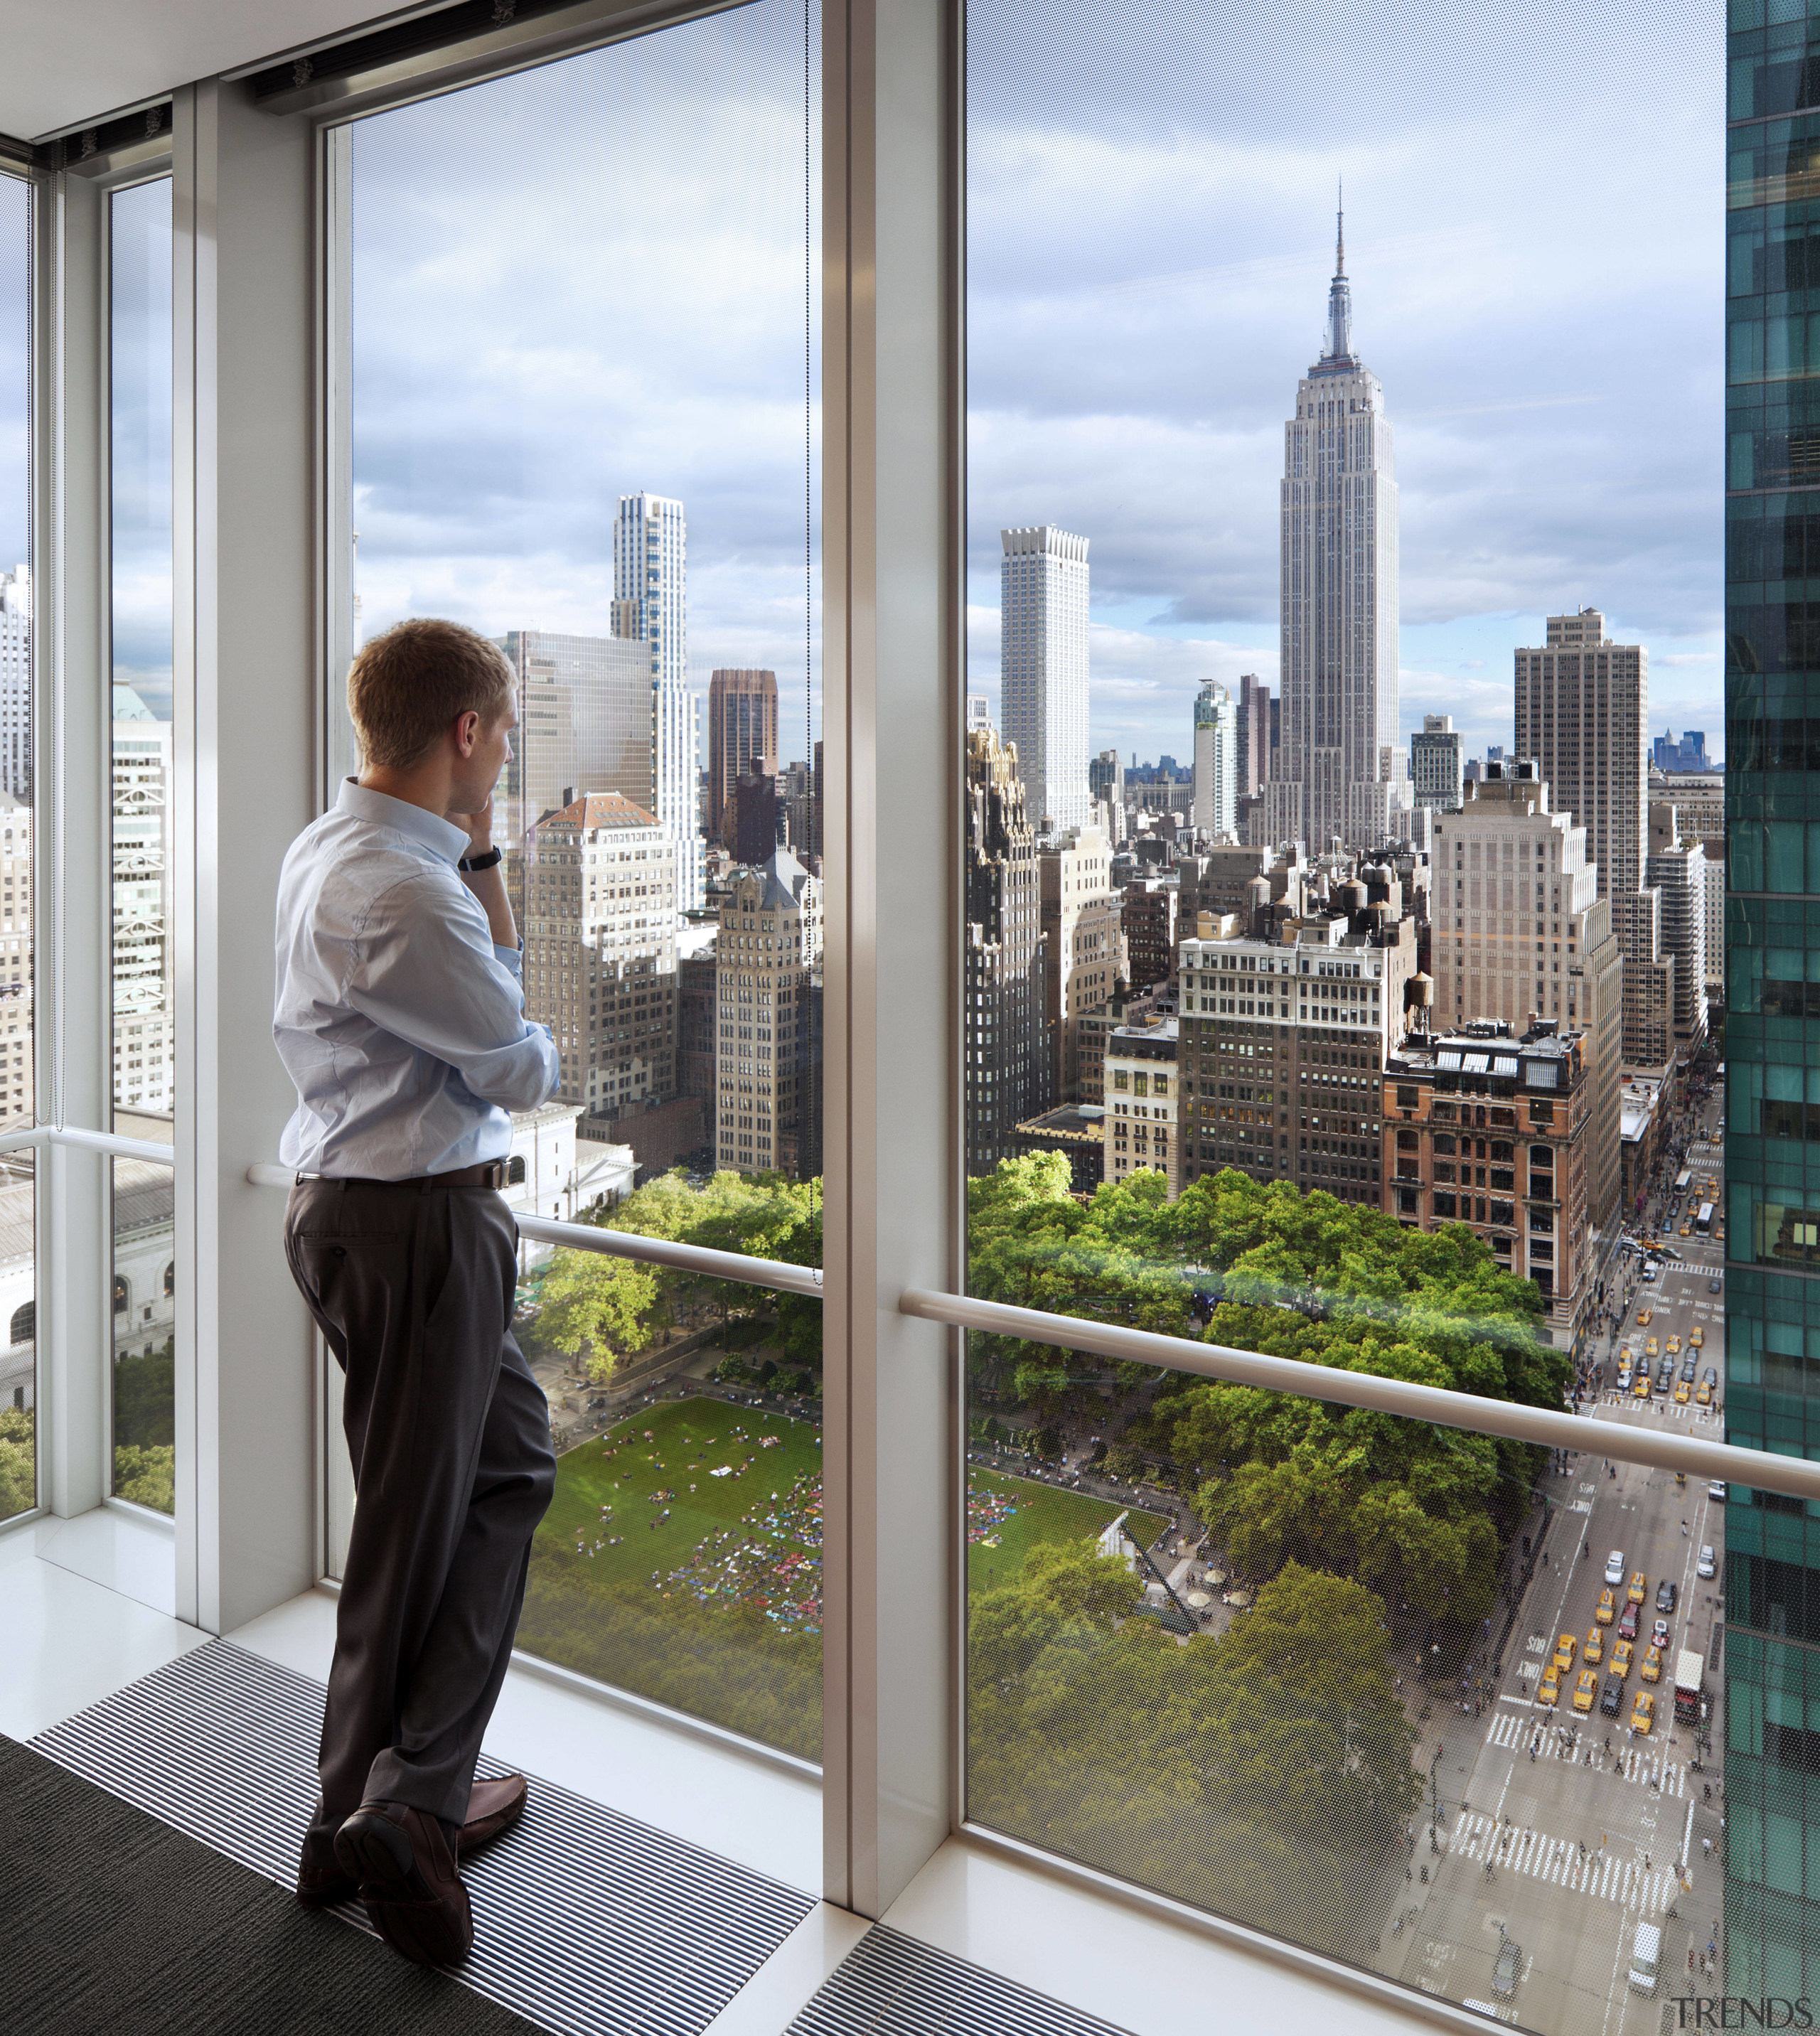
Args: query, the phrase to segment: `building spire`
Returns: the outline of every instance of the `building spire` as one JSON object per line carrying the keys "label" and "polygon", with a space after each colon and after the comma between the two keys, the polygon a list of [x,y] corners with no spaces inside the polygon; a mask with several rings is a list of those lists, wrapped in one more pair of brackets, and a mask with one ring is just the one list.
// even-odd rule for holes
{"label": "building spire", "polygon": [[1328,325],[1321,363],[1343,369],[1354,365],[1351,348],[1350,289],[1344,268],[1343,216],[1343,186],[1341,183],[1337,217],[1336,270],[1330,285]]}

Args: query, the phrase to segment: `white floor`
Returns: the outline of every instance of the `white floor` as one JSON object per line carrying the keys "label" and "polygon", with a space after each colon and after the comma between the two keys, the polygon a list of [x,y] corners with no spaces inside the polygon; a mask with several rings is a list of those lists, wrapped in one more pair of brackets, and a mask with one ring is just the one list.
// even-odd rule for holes
{"label": "white floor", "polygon": [[[1176,2036],[1214,2021],[1239,2030],[1322,2027],[1324,2036],[1384,2036],[1415,2019],[1468,2030],[1484,2023],[1435,2000],[1380,2003],[987,1851],[963,1838],[943,1846],[880,1921],[895,1929],[1140,2036]],[[809,1893],[821,1884],[823,1842],[819,1786],[515,1667],[508,1675],[487,1740],[488,1754]],[[158,1525],[109,1508],[71,1522],[38,1521],[0,1536],[0,1734],[24,1740],[209,1638],[143,1601],[170,1570],[170,1544]],[[822,1902],[806,1918],[703,2036],[780,2036],[869,1927],[865,1920]],[[334,1598],[315,1590],[224,1637],[317,1680],[325,1679],[333,1642]]]}

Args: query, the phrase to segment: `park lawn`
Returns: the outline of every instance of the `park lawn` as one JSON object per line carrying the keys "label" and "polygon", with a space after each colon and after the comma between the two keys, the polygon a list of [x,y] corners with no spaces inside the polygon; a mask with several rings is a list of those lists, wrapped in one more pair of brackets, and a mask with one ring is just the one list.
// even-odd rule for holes
{"label": "park lawn", "polygon": [[970,1537],[967,1553],[970,1592],[1015,1579],[1031,1548],[1060,1542],[1076,1543],[1096,1537],[1123,1511],[1130,1510],[1130,1524],[1142,1544],[1147,1546],[1166,1524],[1165,1517],[1111,1503],[1085,1494],[968,1465],[969,1493],[1009,1499],[1018,1508],[1000,1524],[986,1530],[1000,1536],[1000,1546],[989,1547]]}
{"label": "park lawn", "polygon": [[[744,1515],[786,1491],[800,1472],[821,1472],[820,1431],[812,1424],[756,1409],[699,1397],[645,1409],[558,1458],[556,1495],[537,1537],[539,1543],[574,1551],[578,1536],[594,1553],[585,1559],[589,1580],[609,1585],[625,1579],[649,1585],[654,1570],[666,1574],[687,1562],[705,1537],[739,1526]],[[659,1489],[674,1490],[675,1498],[653,1504],[648,1495]],[[716,1479],[709,1472],[729,1463],[736,1474]],[[759,1448],[760,1437],[779,1436],[777,1447]],[[613,1534],[624,1536],[619,1546],[605,1545]],[[603,1505],[614,1509],[606,1521],[600,1514]],[[666,1505],[670,1518],[658,1520]]]}

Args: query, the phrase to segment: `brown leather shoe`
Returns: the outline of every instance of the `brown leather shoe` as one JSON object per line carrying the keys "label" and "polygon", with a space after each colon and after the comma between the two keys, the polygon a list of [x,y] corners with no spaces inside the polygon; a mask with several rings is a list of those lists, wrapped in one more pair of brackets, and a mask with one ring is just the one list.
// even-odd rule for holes
{"label": "brown leather shoe", "polygon": [[457,1962],[472,1947],[473,1924],[468,1894],[439,1820],[413,1806],[383,1801],[364,1804],[342,1823],[335,1836],[335,1853],[344,1870],[358,1881],[360,1895],[375,1929],[401,1956],[422,1965]]}
{"label": "brown leather shoe", "polygon": [[513,1827],[523,1815],[527,1798],[527,1783],[523,1775],[514,1774],[492,1780],[475,1780],[471,1787],[466,1818],[462,1827],[459,1841],[459,1856],[465,1856],[492,1842]]}
{"label": "brown leather shoe", "polygon": [[[522,1818],[528,1797],[526,1778],[516,1774],[472,1784],[467,1818],[460,1832],[458,1857],[477,1851],[511,1828]],[[308,1909],[322,1909],[353,1898],[359,1892],[358,1883],[341,1866],[333,1851],[333,1841],[313,1827],[305,1838],[296,1887],[297,1901]]]}

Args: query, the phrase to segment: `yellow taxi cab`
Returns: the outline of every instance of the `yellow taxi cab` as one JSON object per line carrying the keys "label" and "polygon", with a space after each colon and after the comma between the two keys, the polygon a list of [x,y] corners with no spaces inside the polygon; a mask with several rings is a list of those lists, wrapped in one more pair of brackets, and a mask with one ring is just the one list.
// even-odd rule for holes
{"label": "yellow taxi cab", "polygon": [[[1712,1404],[1713,1394],[1713,1382],[1710,1376],[1702,1376],[1696,1391],[1696,1401],[1699,1404],[1708,1405]],[[1713,1367],[1708,1367],[1709,1374]]]}
{"label": "yellow taxi cab", "polygon": [[1698,1349],[1703,1347],[1705,1335],[1703,1326],[1697,1325],[1690,1330],[1688,1340],[1690,1348]]}
{"label": "yellow taxi cab", "polygon": [[1660,1645],[1653,1642],[1645,1648],[1639,1667],[1640,1679],[1644,1682],[1652,1683],[1660,1681],[1661,1672],[1661,1650]]}
{"label": "yellow taxi cab", "polygon": [[1558,1703],[1559,1696],[1559,1683],[1558,1672],[1551,1661],[1543,1676],[1539,1687],[1537,1701],[1542,1706],[1553,1706]]}
{"label": "yellow taxi cab", "polygon": [[1648,1399],[1652,1391],[1651,1375],[1648,1363],[1638,1367],[1632,1389],[1633,1397]]}
{"label": "yellow taxi cab", "polygon": [[1648,1735],[1652,1728],[1655,1701],[1652,1693],[1639,1689],[1633,1704],[1631,1721],[1632,1729],[1641,1735]]}
{"label": "yellow taxi cab", "polygon": [[1636,1319],[1638,1326],[1647,1328],[1652,1320],[1653,1311],[1652,1307],[1645,1306],[1638,1311]]}
{"label": "yellow taxi cab", "polygon": [[1590,1713],[1596,1698],[1599,1679],[1596,1671],[1588,1668],[1580,1674],[1573,1698],[1573,1707],[1578,1712]]}
{"label": "yellow taxi cab", "polygon": [[1646,1355],[1652,1359],[1655,1359],[1660,1355],[1659,1340],[1656,1337],[1651,1336],[1646,1340],[1645,1348]]}
{"label": "yellow taxi cab", "polygon": [[1596,1611],[1596,1619],[1599,1625],[1608,1625],[1613,1623],[1615,1616],[1615,1592],[1608,1587],[1602,1592]]}
{"label": "yellow taxi cab", "polygon": [[1679,1334],[1671,1334],[1667,1340],[1665,1353],[1671,1356],[1679,1355],[1682,1348],[1682,1341]]}
{"label": "yellow taxi cab", "polygon": [[1690,1398],[1691,1387],[1687,1379],[1677,1379],[1672,1397],[1677,1404],[1686,1404]]}
{"label": "yellow taxi cab", "polygon": [[1679,1235],[1683,1239],[1690,1237],[1692,1231],[1692,1225],[1684,1221],[1679,1227]]}
{"label": "yellow taxi cab", "polygon": [[1600,1626],[1596,1623],[1588,1631],[1584,1644],[1582,1659],[1587,1664],[1596,1664],[1601,1661],[1603,1650],[1603,1636]]}
{"label": "yellow taxi cab", "polygon": [[1609,1672],[1622,1679],[1627,1676],[1633,1662],[1633,1642],[1619,1638],[1615,1644],[1609,1665]]}
{"label": "yellow taxi cab", "polygon": [[1647,1592],[1646,1574],[1640,1570],[1632,1574],[1627,1593],[1628,1602],[1641,1605],[1644,1602]]}
{"label": "yellow taxi cab", "polygon": [[1575,1637],[1572,1634],[1563,1632],[1558,1637],[1557,1647],[1553,1657],[1553,1666],[1564,1676],[1571,1672],[1577,1646]]}

